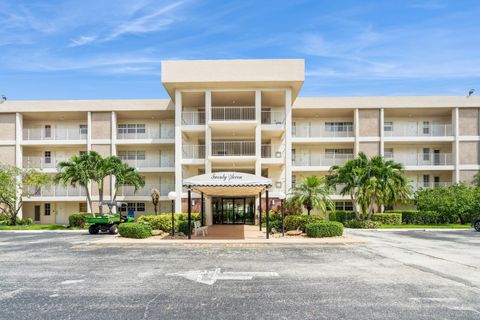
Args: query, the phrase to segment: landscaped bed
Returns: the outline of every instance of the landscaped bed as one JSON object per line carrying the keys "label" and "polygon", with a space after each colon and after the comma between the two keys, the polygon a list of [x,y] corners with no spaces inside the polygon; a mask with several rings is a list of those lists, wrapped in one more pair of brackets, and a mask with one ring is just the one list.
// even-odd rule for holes
{"label": "landscaped bed", "polygon": [[471,229],[472,227],[471,225],[457,224],[446,224],[424,225],[405,224],[397,225],[387,225],[383,224],[378,228],[383,229]]}
{"label": "landscaped bed", "polygon": [[33,224],[29,225],[22,225],[10,226],[0,225],[0,230],[78,230],[78,228],[69,228],[68,226],[56,224]]}

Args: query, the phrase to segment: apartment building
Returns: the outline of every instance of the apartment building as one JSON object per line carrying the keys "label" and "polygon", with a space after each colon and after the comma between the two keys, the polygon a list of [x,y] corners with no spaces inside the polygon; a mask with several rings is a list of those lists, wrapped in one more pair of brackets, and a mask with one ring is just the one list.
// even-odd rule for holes
{"label": "apartment building", "polygon": [[[292,185],[309,175],[325,176],[332,165],[344,163],[362,151],[369,156],[380,155],[403,164],[413,188],[429,188],[463,181],[469,184],[480,167],[479,151],[480,101],[479,97],[447,96],[425,97],[299,97],[304,80],[304,61],[300,59],[276,60],[162,61],[162,83],[170,98],[157,100],[8,101],[0,106],[0,162],[26,168],[35,168],[52,175],[56,174],[58,162],[93,149],[104,156],[116,155],[139,170],[146,182],[145,187],[134,194],[132,186],[122,186],[116,199],[129,204],[123,210],[134,211],[136,215],[153,212],[150,196],[151,189],[156,188],[161,192],[160,210],[170,212],[168,192],[173,191],[180,195],[175,202],[176,212],[186,211],[187,197],[186,179],[231,172],[246,176],[268,178],[270,205],[276,206],[280,193],[288,193]],[[21,214],[39,223],[68,223],[68,214],[98,210],[97,203],[88,209],[84,189],[58,185],[40,190],[25,203]],[[206,223],[254,223],[260,196],[243,188],[227,190],[222,188],[209,194],[191,193],[191,204],[197,212],[204,200]],[[336,193],[332,195],[338,209],[351,209],[350,200]],[[105,198],[112,198],[114,190],[108,184]],[[94,199],[98,203],[98,190],[92,184],[91,189]]]}

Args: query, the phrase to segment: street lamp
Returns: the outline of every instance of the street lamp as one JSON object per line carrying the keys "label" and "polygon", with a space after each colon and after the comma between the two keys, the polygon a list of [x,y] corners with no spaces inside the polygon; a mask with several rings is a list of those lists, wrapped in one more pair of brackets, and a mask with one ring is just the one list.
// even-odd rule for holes
{"label": "street lamp", "polygon": [[174,237],[174,232],[175,228],[174,217],[175,205],[175,201],[177,197],[177,196],[175,191],[171,191],[168,193],[168,197],[171,201],[172,206],[171,211],[172,224],[171,235],[173,239]]}
{"label": "street lamp", "polygon": [[284,229],[285,211],[285,206],[284,204],[286,196],[284,192],[280,192],[278,193],[278,197],[281,201],[281,205],[282,219],[282,236],[284,236]]}

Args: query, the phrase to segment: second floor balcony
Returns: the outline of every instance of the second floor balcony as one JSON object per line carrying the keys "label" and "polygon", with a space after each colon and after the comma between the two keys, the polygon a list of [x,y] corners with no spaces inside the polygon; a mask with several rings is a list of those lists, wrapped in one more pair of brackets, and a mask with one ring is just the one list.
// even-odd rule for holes
{"label": "second floor balcony", "polygon": [[426,182],[412,182],[414,181],[410,182],[410,185],[413,191],[417,191],[421,189],[428,189],[440,187],[447,187],[453,184],[451,183],[453,182],[430,182],[432,181]]}
{"label": "second floor balcony", "polygon": [[183,111],[182,114],[182,125],[204,125],[205,123],[205,112],[203,111]]}
{"label": "second floor balcony", "polygon": [[386,121],[384,125],[384,136],[387,137],[440,137],[451,136],[453,135],[452,124],[450,123],[431,123],[427,121],[418,123],[417,122],[405,123],[398,123],[391,121]]}
{"label": "second floor balcony", "polygon": [[204,159],[205,159],[205,145],[189,144],[183,144],[182,147],[182,155],[183,159],[195,160]]}
{"label": "second floor balcony", "polygon": [[57,168],[59,163],[63,161],[66,161],[70,159],[70,157],[56,157],[52,156],[48,157],[44,156],[27,156],[23,157],[23,167],[25,168],[38,169],[55,169]]}
{"label": "second floor balcony", "polygon": [[32,190],[33,194],[31,198],[46,197],[85,197],[86,193],[85,188],[79,186],[75,187],[68,185],[69,186],[59,185],[53,185],[48,187],[44,187],[37,190]]}
{"label": "second floor balcony", "polygon": [[62,128],[47,126],[39,128],[27,128],[29,127],[23,129],[23,140],[32,141],[38,140],[41,141],[70,140],[78,141],[87,139],[87,128],[86,126],[66,128],[67,127]]}
{"label": "second floor balcony", "polygon": [[405,153],[389,155],[385,154],[385,160],[392,160],[396,162],[400,163],[405,166],[442,166],[453,165],[453,159],[451,153],[433,153],[419,154],[415,153],[411,154]]}
{"label": "second floor balcony", "polygon": [[354,137],[353,125],[350,123],[340,123],[328,124],[302,123],[297,125],[292,126],[292,136],[300,138],[319,138],[350,137]]}
{"label": "second floor balcony", "polygon": [[211,121],[254,121],[256,118],[255,114],[256,112],[254,106],[234,106],[236,107],[230,106],[212,106],[211,111]]}
{"label": "second floor balcony", "polygon": [[130,139],[174,139],[175,137],[174,125],[173,122],[163,122],[158,125],[159,126],[140,124],[119,124],[117,128],[117,139],[121,140]]}
{"label": "second floor balcony", "polygon": [[175,165],[175,160],[173,155],[165,157],[151,156],[147,155],[145,158],[135,159],[122,159],[122,161],[133,167],[141,169],[144,168],[173,168]]}
{"label": "second floor balcony", "polygon": [[159,183],[161,184],[150,185],[146,185],[142,188],[138,189],[135,193],[135,187],[127,185],[121,186],[118,192],[117,196],[129,197],[133,197],[137,196],[142,197],[147,197],[151,196],[153,188],[159,191],[161,196],[167,196],[170,191],[175,190],[173,182],[172,184],[165,183]]}
{"label": "second floor balcony", "polygon": [[354,158],[353,152],[352,154],[312,154],[305,156],[297,157],[291,162],[295,166],[307,166],[305,167],[314,166],[327,166],[329,167],[335,165],[343,165],[349,160]]}
{"label": "second floor balcony", "polygon": [[211,155],[214,156],[255,156],[256,154],[255,145],[255,141],[213,141],[212,144]]}

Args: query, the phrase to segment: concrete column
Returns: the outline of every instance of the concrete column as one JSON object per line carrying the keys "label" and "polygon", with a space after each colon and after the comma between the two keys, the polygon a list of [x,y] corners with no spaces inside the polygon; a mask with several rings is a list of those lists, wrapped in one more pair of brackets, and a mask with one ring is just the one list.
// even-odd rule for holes
{"label": "concrete column", "polygon": [[183,141],[182,136],[182,129],[181,125],[182,121],[182,93],[180,90],[176,90],[175,93],[175,191],[177,195],[175,202],[175,212],[182,212],[182,178],[183,180],[182,173],[182,145]]}
{"label": "concrete column", "polygon": [[211,117],[212,96],[211,91],[212,90],[207,90],[205,93],[205,173],[211,173],[212,169],[211,165],[211,161],[209,159],[211,152],[211,129],[209,125],[209,121]]}
{"label": "concrete column", "polygon": [[[23,115],[17,111],[15,119],[15,166],[19,168],[23,168],[23,151],[22,147],[23,133]],[[18,186],[22,183],[21,176],[17,176],[17,198],[19,198],[21,194],[21,190]],[[19,218],[23,218],[23,211],[21,207],[17,216]]]}
{"label": "concrete column", "polygon": [[360,127],[359,120],[359,110],[357,107],[354,111],[354,156],[357,156],[359,152],[359,125]]}
{"label": "concrete column", "polygon": [[380,154],[383,158],[384,154],[384,108],[381,108],[380,111],[379,131],[380,137]]}
{"label": "concrete column", "polygon": [[204,209],[205,209],[204,213],[205,217],[205,223],[207,226],[211,226],[213,224],[213,220],[212,201],[212,197],[210,196],[205,196],[205,205]]}
{"label": "concrete column", "polygon": [[92,112],[89,111],[87,114],[87,151],[91,151],[91,147],[92,143],[91,144],[92,136]]}
{"label": "concrete column", "polygon": [[284,191],[286,195],[292,187],[292,105],[293,101],[292,100],[292,91],[290,88],[285,91],[285,117],[284,126],[285,130],[284,134],[285,152],[285,182]]}
{"label": "concrete column", "polygon": [[[116,112],[112,111],[111,114],[111,155],[116,157],[117,153],[116,147],[117,139],[117,116]],[[114,187],[115,189],[115,177],[111,175],[110,184],[110,199],[114,199],[113,198],[115,192]],[[114,207],[114,212],[116,212],[115,208]]]}
{"label": "concrete column", "polygon": [[459,109],[460,108],[456,107],[452,110],[452,126],[454,137],[454,141],[452,151],[453,149],[454,163],[454,178],[453,182],[458,183],[460,179],[459,180],[460,174],[460,166],[459,145]]}
{"label": "concrete column", "polygon": [[261,137],[261,109],[262,105],[261,96],[261,90],[256,90],[255,93],[255,114],[257,125],[256,123],[255,134],[255,152],[256,156],[255,169],[255,174],[258,176],[262,175],[261,174],[261,142],[262,144]]}

